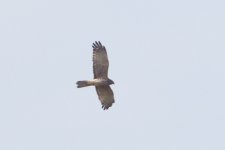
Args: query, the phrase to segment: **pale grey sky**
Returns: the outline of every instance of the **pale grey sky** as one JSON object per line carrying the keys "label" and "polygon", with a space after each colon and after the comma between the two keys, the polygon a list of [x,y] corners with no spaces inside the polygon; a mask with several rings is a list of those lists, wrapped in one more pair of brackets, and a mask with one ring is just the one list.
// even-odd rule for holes
{"label": "pale grey sky", "polygon": [[[84,0],[40,0],[36,1],[24,0],[9,0],[0,2],[0,91],[0,150],[7,150],[134,150],[225,150],[225,35],[225,0],[191,0],[187,1],[171,0],[126,0],[122,1],[116,0],[105,1],[101,0],[92,1]],[[91,44],[96,40],[100,40],[107,48],[110,61],[109,76],[116,82],[112,87],[114,91],[116,103],[107,111],[102,110],[94,88],[76,89],[75,82],[79,79],[93,79],[92,68],[92,51]]]}

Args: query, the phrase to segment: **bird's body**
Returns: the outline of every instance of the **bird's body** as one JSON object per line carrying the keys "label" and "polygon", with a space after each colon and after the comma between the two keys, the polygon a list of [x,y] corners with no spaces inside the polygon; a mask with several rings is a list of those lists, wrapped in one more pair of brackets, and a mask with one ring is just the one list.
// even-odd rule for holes
{"label": "bird's body", "polygon": [[88,80],[78,81],[77,83],[77,87],[80,88],[90,86],[95,86],[97,94],[100,101],[101,101],[102,107],[104,110],[109,108],[110,107],[111,107],[114,102],[114,95],[112,90],[109,85],[114,84],[114,82],[110,79],[108,77],[108,71],[109,63],[106,50],[104,46],[99,42],[94,42],[92,48],[93,46],[93,67],[94,79],[92,80]]}
{"label": "bird's body", "polygon": [[77,82],[78,88],[89,86],[103,86],[110,85],[110,79],[92,79],[94,80],[89,80],[79,81]]}

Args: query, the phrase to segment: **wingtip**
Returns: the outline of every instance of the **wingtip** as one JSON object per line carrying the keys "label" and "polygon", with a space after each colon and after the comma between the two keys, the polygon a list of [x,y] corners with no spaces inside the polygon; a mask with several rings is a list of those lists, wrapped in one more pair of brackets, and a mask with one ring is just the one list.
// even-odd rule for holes
{"label": "wingtip", "polygon": [[92,46],[94,49],[99,48],[100,48],[104,47],[101,43],[100,41],[95,41]]}
{"label": "wingtip", "polygon": [[101,45],[100,41],[95,41],[95,44],[99,47],[101,47]]}
{"label": "wingtip", "polygon": [[102,106],[103,111],[104,110],[108,110],[109,107]]}
{"label": "wingtip", "polygon": [[102,48],[102,45],[100,41],[98,41],[98,43]]}
{"label": "wingtip", "polygon": [[93,48],[97,48],[97,46],[94,42],[92,46]]}
{"label": "wingtip", "polygon": [[102,104],[102,108],[103,110],[107,110],[111,107],[114,102],[112,104],[106,105]]}

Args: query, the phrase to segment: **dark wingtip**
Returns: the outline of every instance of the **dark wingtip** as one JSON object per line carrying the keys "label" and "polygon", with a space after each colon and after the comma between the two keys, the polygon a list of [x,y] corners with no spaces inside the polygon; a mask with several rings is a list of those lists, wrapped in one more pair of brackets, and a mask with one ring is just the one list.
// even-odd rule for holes
{"label": "dark wingtip", "polygon": [[102,104],[102,108],[103,110],[107,110],[108,108],[112,106],[112,104],[108,105],[106,105]]}
{"label": "dark wingtip", "polygon": [[103,47],[100,41],[95,41],[92,46],[94,49],[101,48]]}
{"label": "dark wingtip", "polygon": [[100,46],[100,45],[98,41],[95,41],[95,43],[99,48]]}
{"label": "dark wingtip", "polygon": [[98,43],[100,46],[101,48],[102,46],[102,45],[100,41],[98,41]]}
{"label": "dark wingtip", "polygon": [[103,105],[102,108],[104,110],[108,110],[106,109],[110,108]]}
{"label": "dark wingtip", "polygon": [[93,48],[97,48],[97,46],[94,42],[92,46]]}

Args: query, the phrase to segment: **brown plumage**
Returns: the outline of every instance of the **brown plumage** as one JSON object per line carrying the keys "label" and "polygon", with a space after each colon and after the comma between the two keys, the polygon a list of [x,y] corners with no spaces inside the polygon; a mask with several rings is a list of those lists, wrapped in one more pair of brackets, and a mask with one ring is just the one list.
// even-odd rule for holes
{"label": "brown plumage", "polygon": [[104,110],[109,108],[110,107],[111,107],[114,102],[114,95],[112,90],[110,87],[111,84],[115,84],[114,83],[111,79],[108,78],[108,71],[109,63],[107,55],[106,49],[100,42],[96,42],[92,44],[93,50],[93,67],[94,79],[92,80],[77,81],[77,87],[79,88],[89,86],[95,86],[98,97],[101,102],[102,106],[102,107]]}

